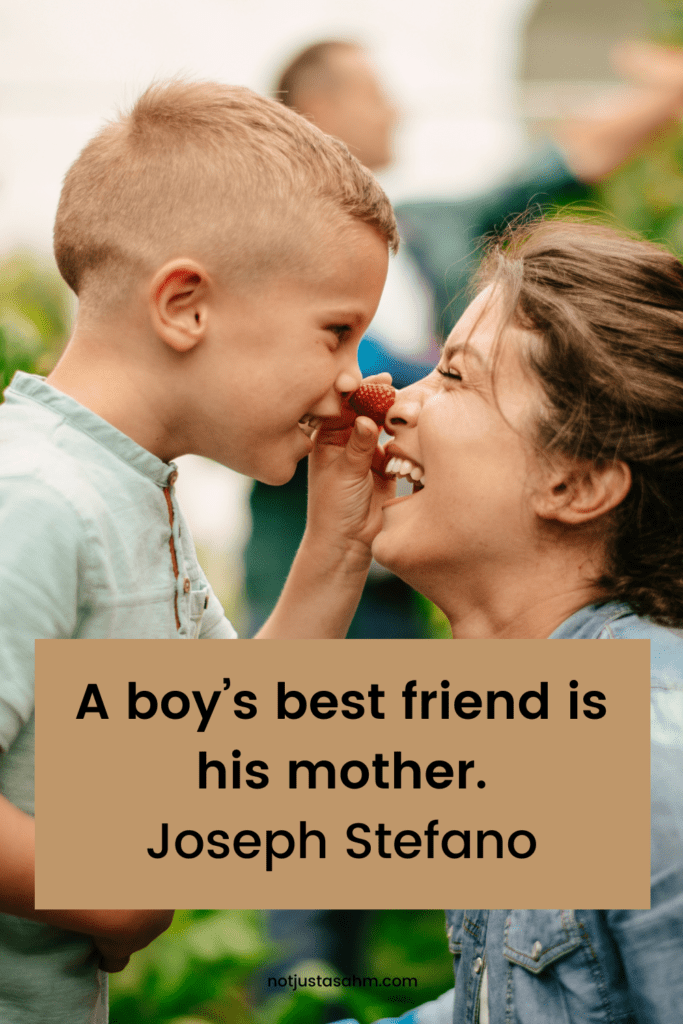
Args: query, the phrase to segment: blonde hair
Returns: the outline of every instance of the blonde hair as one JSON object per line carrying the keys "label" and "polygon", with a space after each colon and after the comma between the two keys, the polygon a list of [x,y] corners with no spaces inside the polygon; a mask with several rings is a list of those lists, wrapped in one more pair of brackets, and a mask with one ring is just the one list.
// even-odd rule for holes
{"label": "blonde hair", "polygon": [[374,177],[338,142],[280,103],[243,88],[216,83],[174,80],[150,86],[127,113],[110,122],[88,143],[66,175],[56,217],[53,246],[60,273],[76,294],[93,293],[98,303],[126,293],[142,275],[149,273],[169,259],[185,256],[207,261],[236,284],[250,282],[263,273],[303,273],[317,256],[322,260],[326,241],[351,218],[371,225],[395,252],[399,242],[392,206]]}

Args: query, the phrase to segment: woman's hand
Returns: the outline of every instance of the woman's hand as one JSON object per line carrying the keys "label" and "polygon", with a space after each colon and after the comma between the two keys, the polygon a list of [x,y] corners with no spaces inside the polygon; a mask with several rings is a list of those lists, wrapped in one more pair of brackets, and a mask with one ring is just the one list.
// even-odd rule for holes
{"label": "woman's hand", "polygon": [[[256,636],[261,639],[333,639],[345,636],[361,595],[371,561],[371,545],[382,524],[382,505],[394,495],[395,481],[384,476],[384,451],[378,444],[379,428],[370,418],[357,416],[345,403],[340,417],[326,420],[317,433],[315,446],[309,457],[309,490],[307,523],[303,539],[280,598],[272,614]],[[383,374],[371,379],[387,383],[390,375]]]}

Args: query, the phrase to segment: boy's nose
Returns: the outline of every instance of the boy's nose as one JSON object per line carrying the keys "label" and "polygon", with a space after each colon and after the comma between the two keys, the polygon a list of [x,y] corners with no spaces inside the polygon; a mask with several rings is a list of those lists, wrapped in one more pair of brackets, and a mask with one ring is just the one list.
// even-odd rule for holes
{"label": "boy's nose", "polygon": [[384,429],[391,434],[395,434],[397,429],[403,426],[415,426],[424,400],[424,389],[420,380],[418,382],[397,391],[395,401],[388,411],[386,416]]}
{"label": "boy's nose", "polygon": [[353,392],[359,388],[362,382],[362,375],[355,355],[340,370],[335,382],[335,389],[341,394]]}

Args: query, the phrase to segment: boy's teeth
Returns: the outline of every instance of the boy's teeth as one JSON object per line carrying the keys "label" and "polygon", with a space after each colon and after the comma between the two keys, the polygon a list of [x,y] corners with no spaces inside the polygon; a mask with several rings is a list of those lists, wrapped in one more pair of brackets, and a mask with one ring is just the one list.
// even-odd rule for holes
{"label": "boy's teeth", "polygon": [[424,470],[409,460],[396,457],[392,457],[387,464],[385,471],[386,475],[408,478],[417,483],[423,480],[424,474]]}
{"label": "boy's teeth", "polygon": [[311,437],[314,432],[319,426],[321,421],[319,417],[316,417],[306,413],[299,421],[299,426],[307,436]]}

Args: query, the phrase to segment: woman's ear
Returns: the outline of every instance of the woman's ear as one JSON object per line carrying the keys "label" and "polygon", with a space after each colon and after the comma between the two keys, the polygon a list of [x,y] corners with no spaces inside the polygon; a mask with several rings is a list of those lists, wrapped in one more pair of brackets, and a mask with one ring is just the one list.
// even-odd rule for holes
{"label": "woman's ear", "polygon": [[170,347],[179,353],[188,352],[203,340],[206,330],[208,311],[208,275],[201,265],[192,260],[182,259],[167,263],[158,270],[151,283],[149,293],[150,313],[154,332]]}
{"label": "woman's ear", "polygon": [[532,497],[534,510],[539,517],[573,525],[579,524],[593,520],[615,508],[626,496],[631,486],[631,473],[627,464],[620,461],[593,462],[586,460],[573,460],[560,467],[555,466],[547,475],[543,485]]}

